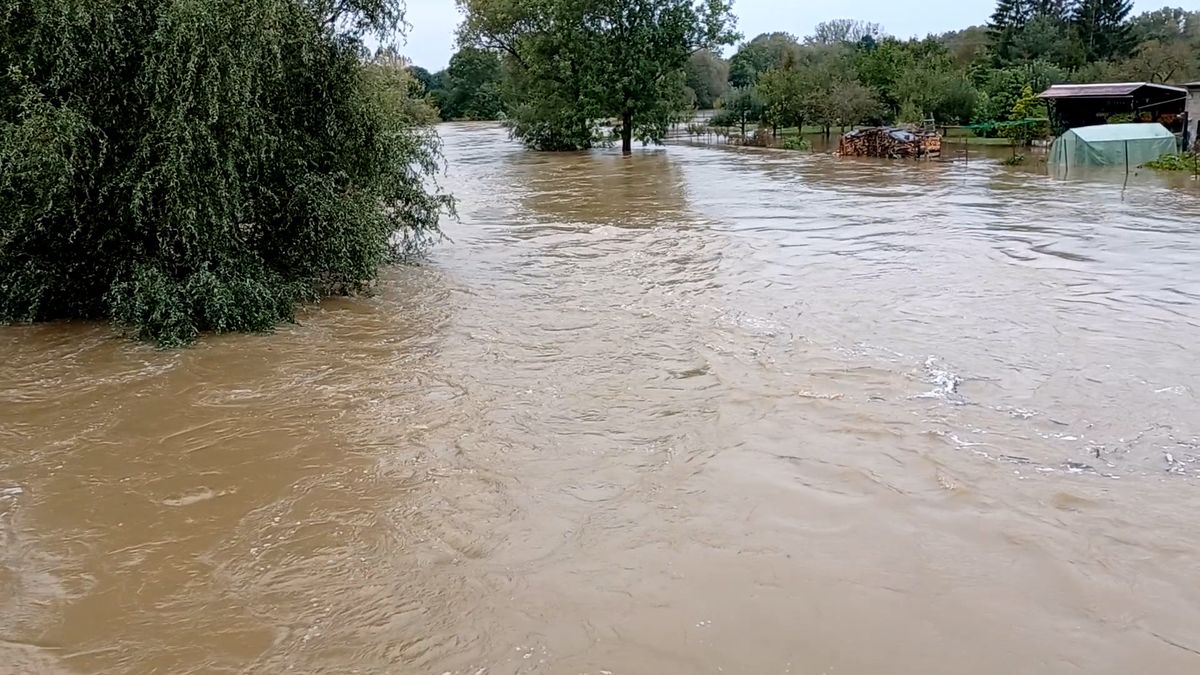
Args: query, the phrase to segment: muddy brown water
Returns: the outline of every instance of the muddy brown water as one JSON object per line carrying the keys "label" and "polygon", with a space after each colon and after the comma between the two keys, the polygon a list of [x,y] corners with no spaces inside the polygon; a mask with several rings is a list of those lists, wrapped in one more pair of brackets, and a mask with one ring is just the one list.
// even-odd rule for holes
{"label": "muddy brown water", "polygon": [[1200,358],[1200,187],[1185,179],[1061,180],[987,161],[894,163],[710,147],[547,155],[524,152],[489,125],[444,126],[448,187],[460,197],[461,220],[425,265],[389,270],[376,297],[325,302],[274,335],[208,337],[193,349],[165,353],[115,338],[103,325],[63,324],[0,328],[0,673],[506,673],[1091,674],[1200,672]]}

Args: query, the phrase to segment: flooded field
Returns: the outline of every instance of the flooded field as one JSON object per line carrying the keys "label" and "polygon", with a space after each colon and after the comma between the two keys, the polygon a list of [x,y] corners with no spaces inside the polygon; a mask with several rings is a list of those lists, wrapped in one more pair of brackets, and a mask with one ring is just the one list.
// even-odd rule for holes
{"label": "flooded field", "polygon": [[446,125],[441,129],[461,218],[426,264],[388,271],[376,297],[327,301],[275,335],[209,337],[192,349],[165,353],[117,338],[104,325],[60,324],[0,329],[0,673],[433,673],[958,675],[1200,673],[1200,358],[1200,186],[1185,177],[1062,181],[988,161],[887,162],[685,145],[634,153],[529,154],[491,125]]}

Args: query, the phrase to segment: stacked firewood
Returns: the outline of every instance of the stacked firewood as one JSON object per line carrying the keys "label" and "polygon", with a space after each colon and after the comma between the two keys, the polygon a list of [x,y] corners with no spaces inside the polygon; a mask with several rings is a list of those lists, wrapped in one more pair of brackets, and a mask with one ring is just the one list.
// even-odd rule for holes
{"label": "stacked firewood", "polygon": [[939,156],[941,147],[941,139],[938,134],[909,129],[889,127],[875,127],[855,130],[843,135],[839,141],[838,154],[844,156],[852,156],[894,158],[915,158]]}

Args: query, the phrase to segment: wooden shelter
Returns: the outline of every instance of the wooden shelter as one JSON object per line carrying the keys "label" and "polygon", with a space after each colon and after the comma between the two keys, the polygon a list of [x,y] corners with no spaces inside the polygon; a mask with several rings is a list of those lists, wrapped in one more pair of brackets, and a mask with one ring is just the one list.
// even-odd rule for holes
{"label": "wooden shelter", "polygon": [[941,136],[935,132],[893,127],[874,127],[854,130],[843,135],[839,140],[838,155],[843,156],[894,158],[918,158],[939,156],[941,148]]}
{"label": "wooden shelter", "polygon": [[1116,121],[1125,122],[1158,122],[1174,133],[1184,133],[1185,113],[1188,90],[1182,87],[1146,82],[1070,84],[1055,85],[1038,95],[1051,103],[1051,117],[1055,135],[1071,129]]}

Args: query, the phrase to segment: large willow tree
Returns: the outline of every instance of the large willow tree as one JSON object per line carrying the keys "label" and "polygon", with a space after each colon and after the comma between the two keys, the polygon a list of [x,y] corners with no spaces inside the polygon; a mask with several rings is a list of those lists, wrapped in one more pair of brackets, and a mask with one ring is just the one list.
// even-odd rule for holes
{"label": "large willow tree", "polygon": [[367,34],[391,35],[403,21],[401,0],[0,0],[0,321],[24,322],[69,318],[108,318],[141,338],[167,345],[185,344],[204,331],[260,331],[292,319],[295,303],[362,288],[385,262],[435,240],[439,214],[449,199],[425,187],[438,162],[436,140],[405,93],[403,69],[366,60],[362,40]]}
{"label": "large willow tree", "polygon": [[614,120],[625,152],[630,152],[632,140],[660,141],[670,124],[689,103],[686,87],[686,69],[692,54],[730,44],[737,38],[729,0],[457,0],[465,18],[458,34],[462,43],[503,53],[509,64],[508,112],[514,133],[531,146],[544,149],[571,149],[589,146],[599,122]]}

